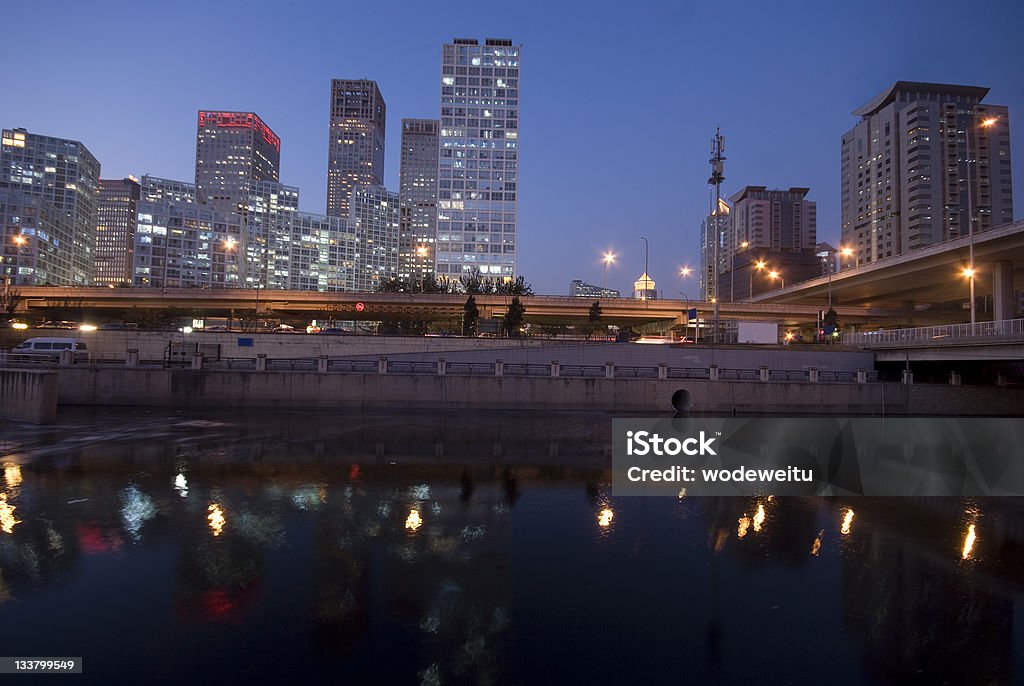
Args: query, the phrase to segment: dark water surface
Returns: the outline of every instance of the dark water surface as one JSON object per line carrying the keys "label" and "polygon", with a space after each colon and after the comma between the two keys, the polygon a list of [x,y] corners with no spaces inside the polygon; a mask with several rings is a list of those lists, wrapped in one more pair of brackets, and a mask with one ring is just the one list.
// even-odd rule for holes
{"label": "dark water surface", "polygon": [[914,684],[1024,684],[1024,503],[1021,499],[611,498],[610,415],[586,413],[199,413],[108,409],[65,412],[56,427],[0,423],[0,597],[0,656],[83,656],[84,675],[20,677],[28,683],[120,684],[124,683],[501,684],[505,683]]}

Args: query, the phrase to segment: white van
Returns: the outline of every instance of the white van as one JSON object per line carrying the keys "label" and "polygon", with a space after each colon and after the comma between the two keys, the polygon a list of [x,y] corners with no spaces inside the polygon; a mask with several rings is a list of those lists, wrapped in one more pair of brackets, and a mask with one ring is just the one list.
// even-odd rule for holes
{"label": "white van", "polygon": [[16,355],[30,355],[37,358],[47,358],[59,361],[61,351],[68,350],[74,351],[74,361],[88,361],[89,355],[87,346],[84,340],[77,338],[43,337],[26,339],[11,351]]}

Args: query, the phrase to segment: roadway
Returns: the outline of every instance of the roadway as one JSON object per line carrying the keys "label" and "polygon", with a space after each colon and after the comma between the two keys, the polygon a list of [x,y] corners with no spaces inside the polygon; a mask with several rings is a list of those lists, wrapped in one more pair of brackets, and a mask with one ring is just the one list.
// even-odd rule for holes
{"label": "roadway", "polygon": [[[132,320],[132,310],[175,309],[196,316],[250,317],[256,308],[257,292],[252,289],[182,289],[39,287],[18,286],[14,289],[19,297],[16,314],[39,319],[52,317],[59,310]],[[398,319],[440,321],[461,319],[467,296],[463,294],[408,294],[261,290],[258,297],[260,314],[264,317],[377,321]],[[626,326],[662,323],[683,324],[687,308],[696,308],[702,321],[713,321],[715,307],[712,303],[670,299],[644,301],[627,298],[601,299],[602,323]],[[817,304],[787,303],[737,303],[719,304],[719,319],[776,321],[785,326],[814,325],[821,309]],[[568,324],[585,322],[595,299],[560,296],[523,296],[521,300],[525,308],[525,321],[540,324]],[[853,305],[836,307],[842,324],[889,326],[910,323],[912,316],[906,309]],[[481,318],[502,317],[507,310],[511,296],[497,295],[475,295]]]}

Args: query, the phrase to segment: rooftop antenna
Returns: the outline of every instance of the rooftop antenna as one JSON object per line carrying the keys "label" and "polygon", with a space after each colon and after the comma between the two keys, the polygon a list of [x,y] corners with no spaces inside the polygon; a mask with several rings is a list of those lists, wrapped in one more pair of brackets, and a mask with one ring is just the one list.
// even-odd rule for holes
{"label": "rooftop antenna", "polygon": [[719,342],[719,291],[718,284],[720,268],[720,257],[719,253],[721,240],[721,198],[720,187],[724,180],[725,142],[724,136],[720,135],[720,128],[716,126],[716,134],[711,140],[711,157],[709,161],[712,172],[707,184],[715,186],[715,202],[713,214],[715,233],[713,257],[712,287],[709,294],[713,301],[714,307],[714,323],[713,342]]}

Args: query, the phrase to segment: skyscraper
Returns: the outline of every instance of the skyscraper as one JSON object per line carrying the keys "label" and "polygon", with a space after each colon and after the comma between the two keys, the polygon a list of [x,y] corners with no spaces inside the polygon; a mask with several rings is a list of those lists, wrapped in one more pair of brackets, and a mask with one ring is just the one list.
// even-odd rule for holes
{"label": "skyscraper", "polygon": [[407,278],[421,278],[434,271],[437,214],[439,121],[435,119],[402,119],[402,130],[400,185],[400,234],[398,275]]}
{"label": "skyscraper", "polygon": [[233,210],[245,201],[249,181],[279,181],[281,139],[255,114],[248,112],[200,111],[198,115],[195,178],[199,202],[213,204],[224,210]]}
{"label": "skyscraper", "polygon": [[75,224],[71,217],[40,196],[0,187],[0,290],[8,283],[12,285],[40,286],[53,285],[65,286],[73,285],[71,257]]}
{"label": "skyscraper", "polygon": [[354,266],[355,270],[353,288],[357,291],[375,291],[380,282],[398,271],[399,216],[399,195],[379,186],[356,186],[352,193],[348,226],[355,242]]}
{"label": "skyscraper", "polygon": [[841,160],[842,248],[851,248],[855,254],[843,260],[851,266],[895,256],[945,240],[985,230],[1012,221],[1012,205],[1008,108],[981,102],[989,91],[983,87],[899,81],[853,113],[862,119],[842,137]]}
{"label": "skyscraper", "polygon": [[118,179],[100,179],[100,186],[96,235],[95,261],[96,265],[95,280],[97,285],[123,285],[132,283],[132,257],[134,246],[134,237],[137,221],[137,206],[141,196],[139,183],[133,178]]}
{"label": "skyscraper", "polygon": [[348,218],[350,199],[355,185],[382,186],[384,182],[384,158],[386,106],[376,82],[369,80],[353,80],[333,79],[331,87],[328,158],[327,215]]}
{"label": "skyscraper", "polygon": [[516,275],[516,257],[519,111],[519,70],[520,48],[507,39],[486,39],[483,46],[475,39],[458,38],[443,46],[440,79],[441,113],[436,261],[438,275],[453,278],[478,270],[485,277],[511,279]]}
{"label": "skyscraper", "polygon": [[[0,139],[0,187],[43,199],[69,216],[72,221],[72,232],[58,250],[69,258],[68,282],[59,285],[93,285],[95,273],[94,253],[99,189],[100,163],[81,142],[29,133],[24,129],[4,130]],[[39,240],[53,240],[53,236],[40,236]]]}
{"label": "skyscraper", "polygon": [[724,273],[726,263],[725,238],[729,230],[731,206],[725,200],[720,198],[717,207],[705,218],[701,225],[701,257],[700,296],[702,300],[709,301],[718,295],[714,293],[715,261],[715,241],[718,240],[718,274]]}

